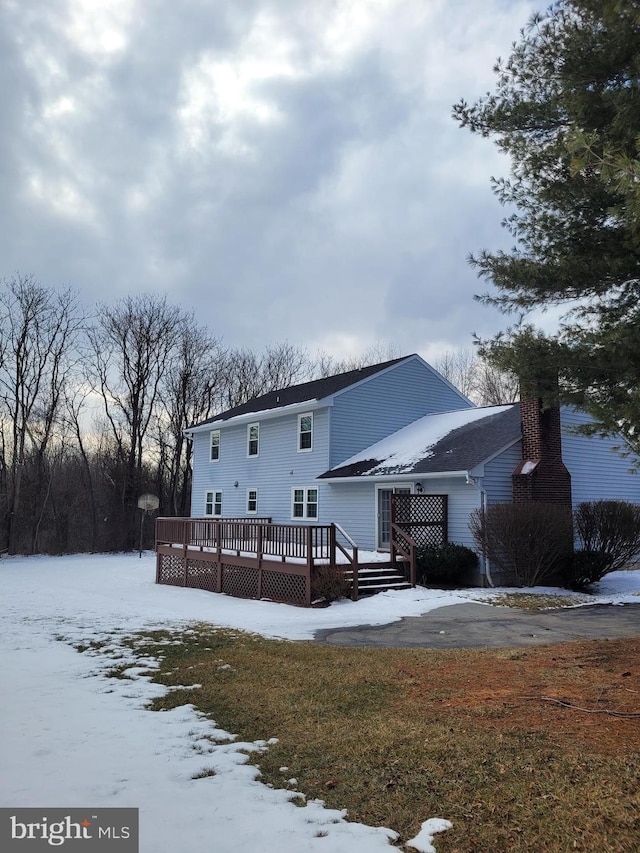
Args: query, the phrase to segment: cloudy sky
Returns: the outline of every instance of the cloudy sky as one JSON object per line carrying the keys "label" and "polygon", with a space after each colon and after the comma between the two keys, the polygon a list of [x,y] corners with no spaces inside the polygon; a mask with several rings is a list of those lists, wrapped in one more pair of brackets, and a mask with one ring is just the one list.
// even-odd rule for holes
{"label": "cloudy sky", "polygon": [[29,272],[46,285],[75,287],[87,305],[147,291],[162,294],[196,315],[228,345],[255,348],[286,341],[343,357],[383,342],[433,358],[441,348],[470,345],[472,331],[486,335],[504,325],[504,318],[473,301],[473,294],[484,289],[465,259],[471,250],[511,245],[500,223],[503,212],[490,190],[490,175],[506,174],[509,164],[492,143],[460,129],[451,117],[451,105],[462,97],[471,102],[492,87],[494,59],[505,55],[532,12],[547,5],[533,0],[0,0],[0,77],[2,113],[0,136],[0,279]]}

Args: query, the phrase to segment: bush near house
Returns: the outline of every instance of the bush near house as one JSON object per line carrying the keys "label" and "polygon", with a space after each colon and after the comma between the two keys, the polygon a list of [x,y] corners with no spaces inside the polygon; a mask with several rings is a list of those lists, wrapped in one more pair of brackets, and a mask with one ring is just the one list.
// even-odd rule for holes
{"label": "bush near house", "polygon": [[429,585],[430,583],[451,584],[458,582],[465,573],[477,567],[478,563],[478,557],[476,553],[465,546],[454,543],[448,543],[438,546],[425,546],[417,549],[416,556],[417,578],[420,585]]}
{"label": "bush near house", "polygon": [[611,571],[612,558],[605,551],[579,550],[568,556],[565,565],[562,570],[562,577],[563,583],[567,588],[579,591],[583,591],[603,577],[607,572]]}
{"label": "bush near house", "polygon": [[324,599],[327,602],[332,602],[348,596],[351,590],[351,586],[345,575],[343,568],[337,566],[325,565],[321,565],[316,567],[312,576],[311,585],[312,586],[311,593],[312,600]]}
{"label": "bush near house", "polygon": [[477,546],[497,569],[519,586],[534,586],[559,575],[572,551],[572,529],[570,512],[564,505],[538,502],[493,504],[487,510],[475,510],[470,517],[470,528]]}
{"label": "bush near house", "polygon": [[606,573],[619,569],[640,556],[640,505],[620,500],[603,500],[580,503],[576,509],[574,515],[574,523],[577,536],[584,552],[599,552],[607,556],[609,563],[593,581],[599,580]]}

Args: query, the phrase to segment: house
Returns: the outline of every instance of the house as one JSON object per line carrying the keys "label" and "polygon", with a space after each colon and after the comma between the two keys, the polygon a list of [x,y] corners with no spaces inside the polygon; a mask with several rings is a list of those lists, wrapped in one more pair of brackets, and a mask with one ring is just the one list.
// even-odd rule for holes
{"label": "house", "polygon": [[[518,404],[478,408],[420,357],[416,354],[266,394],[194,426],[188,432],[193,441],[192,516],[204,518],[269,518],[276,524],[316,525],[336,523],[361,550],[389,550],[392,494],[432,495],[440,510],[445,539],[475,548],[468,525],[469,514],[479,507],[512,500],[547,500],[567,503],[614,497],[640,502],[640,478],[629,471],[629,461],[613,451],[616,440],[578,435],[570,429],[587,418],[567,408],[543,411],[536,397]],[[482,584],[484,569],[481,564],[476,582]]]}

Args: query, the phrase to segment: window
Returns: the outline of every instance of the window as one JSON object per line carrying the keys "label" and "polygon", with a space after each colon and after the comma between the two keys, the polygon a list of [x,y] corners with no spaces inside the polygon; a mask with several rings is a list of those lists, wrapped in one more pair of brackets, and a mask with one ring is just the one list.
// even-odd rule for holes
{"label": "window", "polygon": [[220,457],[220,431],[216,430],[211,432],[210,437],[210,461],[218,461]]}
{"label": "window", "polygon": [[292,518],[297,519],[317,519],[318,515],[318,492],[317,488],[294,488],[292,491]]}
{"label": "window", "polygon": [[247,509],[246,507],[247,514],[253,514],[257,513],[257,489],[248,489],[247,492]]}
{"label": "window", "polygon": [[313,413],[303,414],[298,416],[298,451],[300,452],[312,450],[313,424]]}
{"label": "window", "polygon": [[205,516],[222,516],[222,491],[207,491],[205,498]]}
{"label": "window", "polygon": [[247,431],[247,455],[251,457],[259,455],[259,423],[248,424]]}

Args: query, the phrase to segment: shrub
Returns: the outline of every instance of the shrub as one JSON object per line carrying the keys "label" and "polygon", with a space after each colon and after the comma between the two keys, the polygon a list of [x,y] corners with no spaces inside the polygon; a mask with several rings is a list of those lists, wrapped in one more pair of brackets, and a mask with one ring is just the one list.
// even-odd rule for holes
{"label": "shrub", "polygon": [[475,510],[470,517],[470,527],[476,544],[494,566],[507,576],[513,577],[515,584],[519,586],[534,586],[558,573],[572,550],[571,512],[563,505],[538,502],[493,504],[486,510]]}
{"label": "shrub", "polygon": [[603,551],[577,550],[572,554],[568,556],[562,571],[564,585],[573,590],[584,590],[602,578],[607,572],[611,571],[611,557]]}
{"label": "shrub", "polygon": [[604,500],[580,503],[574,514],[576,532],[584,551],[603,552],[610,558],[610,565],[607,571],[613,571],[622,567],[640,554],[640,506],[629,502],[616,500]]}
{"label": "shrub", "polygon": [[417,549],[416,559],[418,582],[424,585],[431,582],[448,583],[454,583],[466,572],[476,567],[478,563],[478,557],[476,553],[467,547],[454,543],[448,543],[438,546],[426,546]]}
{"label": "shrub", "polygon": [[323,599],[330,602],[346,597],[350,594],[351,588],[350,582],[345,575],[344,569],[338,566],[324,565],[320,565],[315,568],[312,577],[312,600]]}

